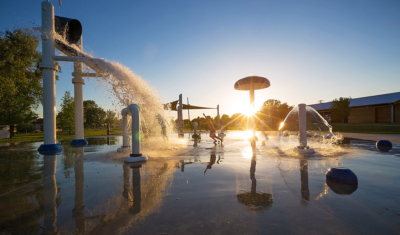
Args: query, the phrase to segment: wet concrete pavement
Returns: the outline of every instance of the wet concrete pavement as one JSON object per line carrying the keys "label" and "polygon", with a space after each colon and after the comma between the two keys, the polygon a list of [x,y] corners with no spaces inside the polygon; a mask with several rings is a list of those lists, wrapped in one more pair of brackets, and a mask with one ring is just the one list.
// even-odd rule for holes
{"label": "wet concrete pavement", "polygon": [[[115,152],[122,142],[121,137],[100,138],[89,141],[89,147],[74,149],[65,144],[65,152],[59,155],[42,156],[35,153],[38,143],[0,148],[1,191],[0,196],[0,233],[9,234],[163,234],[289,234],[396,234],[400,229],[400,185],[396,182],[400,176],[399,167],[400,145],[394,145],[394,149],[387,153],[372,151],[373,142],[351,141],[341,146],[314,145],[317,154],[310,156],[301,156],[294,152],[290,144],[275,146],[272,140],[264,146],[258,145],[254,151],[249,147],[249,143],[233,133],[222,148],[204,140],[195,148],[186,140],[177,141],[155,149],[143,147],[143,153],[149,155],[149,162],[140,164],[123,164],[125,154]],[[330,184],[325,181],[325,174],[329,168],[339,166],[350,168],[358,176],[359,184],[355,187]]]}
{"label": "wet concrete pavement", "polygon": [[376,141],[381,140],[388,140],[392,142],[393,143],[400,143],[400,134],[375,134],[357,133],[341,133],[344,137],[349,138],[361,139],[368,140]]}

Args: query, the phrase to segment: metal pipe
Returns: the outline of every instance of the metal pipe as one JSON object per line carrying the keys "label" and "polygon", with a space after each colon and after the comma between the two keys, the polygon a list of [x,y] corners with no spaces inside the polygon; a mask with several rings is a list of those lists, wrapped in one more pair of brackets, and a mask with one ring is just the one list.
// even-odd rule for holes
{"label": "metal pipe", "polygon": [[[94,66],[95,62],[93,58],[86,57],[80,56],[75,57],[69,56],[54,56],[52,57],[54,61],[73,62],[93,62],[91,63],[84,63],[88,66],[93,69],[97,73],[83,73],[89,75],[86,77],[93,77],[92,75],[96,74],[94,77],[99,77],[103,76],[102,73],[98,72],[100,71],[98,67]],[[99,76],[96,76],[97,75]]]}
{"label": "metal pipe", "polygon": [[129,113],[132,117],[132,140],[131,144],[132,152],[129,156],[125,158],[125,162],[131,162],[146,161],[149,159],[148,158],[140,153],[140,117],[139,112],[140,110],[138,105],[136,104],[131,104],[126,108],[128,115]]}
{"label": "metal pipe", "polygon": [[122,122],[123,140],[123,144],[122,148],[125,148],[130,147],[129,141],[128,130],[128,121],[127,117],[128,111],[125,107],[121,112],[122,118]]}
{"label": "metal pipe", "polygon": [[140,149],[140,123],[139,106],[136,104],[132,104],[127,107],[128,114],[129,113],[132,117],[132,142],[131,146],[132,148],[132,155],[134,155],[141,156]]}
{"label": "metal pipe", "polygon": [[44,144],[56,144],[56,114],[55,83],[55,74],[56,66],[52,58],[55,54],[54,39],[54,7],[50,2],[44,1],[41,3],[42,15],[42,62],[38,65],[42,69],[43,77],[43,110],[44,132]]}
{"label": "metal pipe", "polygon": [[[78,61],[74,62],[74,70],[72,82],[74,85],[74,97],[75,103],[74,101],[75,109],[75,139],[78,140],[84,139],[84,123],[83,102],[83,86],[85,82],[82,76],[83,69],[82,66],[82,62],[76,62]],[[82,36],[81,38],[78,42],[78,46],[82,49]]]}
{"label": "metal pipe", "polygon": [[[54,61],[72,62],[84,62],[88,60],[91,60],[91,58],[83,57],[62,56],[61,56],[54,56],[52,57]],[[104,74],[98,73],[82,73],[82,77],[102,77],[103,75]],[[41,55],[38,57],[41,59],[44,57]],[[95,68],[95,69],[91,67],[94,70],[98,68]],[[90,68],[90,65],[86,65],[89,66]],[[73,74],[72,74],[73,76],[75,75]]]}
{"label": "metal pipe", "polygon": [[184,125],[183,120],[183,115],[182,110],[183,112],[183,107],[182,94],[180,94],[179,97],[178,115],[178,137],[183,138],[184,134],[184,130],[183,129]]}
{"label": "metal pipe", "polygon": [[82,77],[102,77],[102,74],[94,73],[82,73]]}
{"label": "metal pipe", "polygon": [[78,57],[62,56],[54,56],[52,57],[54,61],[72,62],[83,62],[87,60],[89,58],[83,57]]}

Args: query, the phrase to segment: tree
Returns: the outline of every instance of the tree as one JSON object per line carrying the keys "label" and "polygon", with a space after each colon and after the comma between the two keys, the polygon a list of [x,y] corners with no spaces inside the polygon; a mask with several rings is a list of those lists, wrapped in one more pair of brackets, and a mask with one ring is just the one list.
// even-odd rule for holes
{"label": "tree", "polygon": [[108,128],[106,129],[111,130],[111,126],[117,123],[118,119],[117,121],[116,113],[115,112],[111,110],[107,110],[106,113],[104,121],[107,125]]}
{"label": "tree", "polygon": [[268,126],[272,129],[278,129],[280,123],[284,121],[284,120],[288,114],[293,108],[293,106],[290,106],[286,103],[282,103],[281,101],[273,99],[268,99],[270,100],[265,101],[260,111],[257,115],[260,120],[266,120]]}
{"label": "tree", "polygon": [[224,113],[221,117],[222,125],[224,126],[225,130],[228,130],[228,128],[227,128],[229,124],[230,120],[229,115],[225,114]]}
{"label": "tree", "polygon": [[75,126],[75,122],[74,103],[74,98],[72,97],[71,96],[69,91],[66,91],[62,99],[61,108],[60,112],[57,115],[57,125],[58,127],[69,131],[69,135],[71,135],[71,131],[74,130]]}
{"label": "tree", "polygon": [[[39,56],[41,53],[36,49],[39,45],[39,41],[37,37],[30,33],[20,29],[12,31],[7,30],[3,33],[0,33],[0,121],[0,125],[10,125],[10,139],[14,134],[14,129],[16,124],[29,123],[37,118],[37,115],[34,111],[42,101],[43,97],[42,84],[42,72],[39,68]],[[58,72],[61,72],[60,67]]]}
{"label": "tree", "polygon": [[83,101],[84,111],[85,127],[98,127],[105,123],[106,112],[100,107],[92,100],[85,100],[87,101]]}
{"label": "tree", "polygon": [[37,108],[42,98],[42,90],[41,81],[42,77],[41,70],[38,68],[40,52],[35,49],[39,46],[39,41],[36,37],[21,30],[16,30],[12,32],[8,30],[0,34],[0,82],[1,86],[0,91],[0,122],[1,124],[10,126],[10,139],[14,134],[15,124],[25,123],[35,120],[38,116],[31,110]]}
{"label": "tree", "polygon": [[339,99],[335,99],[332,101],[331,102],[330,110],[332,115],[334,119],[339,119],[343,123],[345,122],[345,118],[346,120],[350,114],[351,110],[350,105],[351,100],[348,98],[340,97]]}
{"label": "tree", "polygon": [[230,119],[230,121],[231,119],[230,124],[235,126],[238,127],[243,123],[244,119],[244,115],[240,113],[236,113],[232,115]]}

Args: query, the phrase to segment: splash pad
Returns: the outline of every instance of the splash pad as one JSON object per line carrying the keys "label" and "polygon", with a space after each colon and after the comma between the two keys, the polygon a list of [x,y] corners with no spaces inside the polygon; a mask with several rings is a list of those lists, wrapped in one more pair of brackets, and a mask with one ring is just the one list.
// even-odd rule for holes
{"label": "splash pad", "polygon": [[[143,141],[142,151],[151,159],[147,162],[125,163],[126,153],[115,152],[119,146],[128,147],[130,138],[118,137],[87,138],[89,145],[84,148],[71,148],[67,142],[60,141],[65,151],[59,155],[38,156],[36,149],[40,143],[29,143],[1,148],[2,172],[12,169],[23,174],[9,174],[2,183],[0,199],[2,224],[0,233],[18,233],[71,234],[75,233],[106,234],[214,234],[273,234],[338,233],[361,234],[366,233],[391,234],[399,231],[398,215],[399,211],[397,199],[400,187],[395,180],[400,177],[398,155],[399,145],[394,144],[390,153],[373,152],[374,143],[349,144],[345,158],[343,153],[335,153],[341,146],[330,145],[336,137],[320,126],[314,130],[308,128],[320,125],[308,115],[306,106],[306,136],[300,134],[299,120],[290,129],[290,116],[280,131],[280,140],[275,145],[272,134],[264,147],[251,148],[243,132],[229,132],[225,147],[214,146],[206,135],[195,149],[184,139],[179,139],[177,134],[171,137],[182,144],[179,149],[171,146],[159,148],[160,152],[149,151],[146,146],[158,146],[168,142],[153,142]],[[351,167],[359,180],[358,184],[346,185],[326,179],[325,175],[328,169],[344,167]],[[112,78],[116,69],[105,61],[84,56],[70,55],[72,61],[78,61],[90,64],[95,68],[105,66],[101,71],[103,78],[112,80],[117,90],[120,80]],[[303,155],[292,148],[301,145],[314,147],[315,154]],[[152,125],[150,117],[136,122],[144,126]],[[156,116],[154,110],[142,116],[149,117]],[[123,103],[125,107],[133,103],[129,100]],[[322,152],[317,143],[326,146]],[[130,86],[131,80],[127,78],[125,85]],[[169,151],[165,158],[159,157]],[[207,166],[207,175],[202,174]],[[371,175],[371,168],[377,173]],[[362,218],[353,214],[363,214]],[[296,153],[291,156],[288,151]],[[185,137],[191,138],[186,132]]]}
{"label": "splash pad", "polygon": [[[83,146],[87,144],[84,138],[83,99],[83,86],[84,82],[83,77],[96,78],[102,77],[103,83],[106,83],[110,91],[122,106],[127,106],[132,103],[142,106],[146,103],[146,109],[142,109],[141,115],[143,127],[150,136],[158,136],[161,132],[156,116],[160,115],[166,120],[165,113],[158,96],[149,86],[144,80],[134,74],[127,68],[117,63],[110,62],[103,59],[94,58],[82,51],[82,26],[78,20],[54,16],[54,6],[49,2],[45,0],[42,4],[42,53],[40,67],[43,71],[43,97],[44,101],[43,105],[44,129],[44,143],[40,148],[41,152],[52,151],[56,149],[61,152],[62,148],[57,142],[56,136],[55,72],[57,69],[54,61],[66,61],[74,63],[74,69],[72,82],[74,86],[75,112],[75,138],[71,143],[72,146]],[[96,72],[83,72],[83,64],[84,64]],[[67,56],[55,56],[55,49],[56,48]],[[170,132],[170,128],[167,127],[167,131]]]}

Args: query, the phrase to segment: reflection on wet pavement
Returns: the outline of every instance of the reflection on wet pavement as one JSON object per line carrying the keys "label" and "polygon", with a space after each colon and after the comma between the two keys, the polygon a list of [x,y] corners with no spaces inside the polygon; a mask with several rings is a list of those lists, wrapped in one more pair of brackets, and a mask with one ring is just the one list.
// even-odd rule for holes
{"label": "reflection on wet pavement", "polygon": [[[126,154],[116,152],[122,143],[122,137],[88,138],[88,147],[70,148],[67,141],[62,141],[64,152],[59,155],[38,155],[36,149],[41,143],[31,143],[0,147],[0,234],[162,234],[258,234],[273,233],[308,234],[341,233],[352,234],[369,233],[390,234],[400,231],[400,210],[399,159],[394,153],[383,153],[369,150],[374,143],[353,141],[340,146],[316,146],[316,156],[306,157],[291,152],[292,147],[276,146],[271,142],[252,150],[247,141],[228,137],[224,147],[214,145],[205,139],[193,146],[193,142],[177,142],[170,146],[165,142],[160,142],[157,149],[150,149],[154,142],[144,143],[144,148],[150,156],[147,163],[124,164],[123,160]],[[325,181],[325,174],[329,168],[343,166],[353,170],[359,179],[359,184],[354,187]],[[394,145],[394,149],[398,149],[400,145]]]}
{"label": "reflection on wet pavement", "polygon": [[273,196],[271,193],[257,192],[257,181],[255,176],[256,168],[256,157],[254,154],[251,159],[250,173],[251,185],[251,191],[249,192],[243,191],[236,195],[239,202],[245,205],[250,209],[248,210],[257,211],[266,210],[272,207],[273,200]]}

